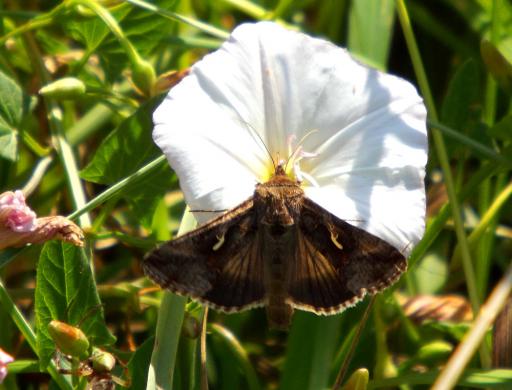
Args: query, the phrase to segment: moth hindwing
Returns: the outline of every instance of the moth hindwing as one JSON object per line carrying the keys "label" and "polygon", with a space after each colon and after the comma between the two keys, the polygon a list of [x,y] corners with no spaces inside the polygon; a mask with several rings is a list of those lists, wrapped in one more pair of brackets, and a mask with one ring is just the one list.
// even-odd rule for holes
{"label": "moth hindwing", "polygon": [[162,245],[148,254],[143,263],[144,272],[159,285],[181,295],[185,295],[225,312],[234,312],[265,305],[270,327],[288,329],[294,308],[325,315],[337,313],[361,300],[367,293],[374,294],[393,284],[406,269],[406,259],[396,248],[379,238],[336,217],[306,197],[300,185],[285,174],[282,166],[278,166],[274,176],[267,182],[256,186],[253,197],[195,230]]}

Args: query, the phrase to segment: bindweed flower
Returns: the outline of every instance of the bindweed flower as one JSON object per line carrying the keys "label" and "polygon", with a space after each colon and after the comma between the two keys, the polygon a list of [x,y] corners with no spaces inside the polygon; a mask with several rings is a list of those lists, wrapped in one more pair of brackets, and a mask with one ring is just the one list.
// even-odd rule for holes
{"label": "bindweed flower", "polygon": [[8,364],[14,361],[14,358],[0,348],[0,384],[3,382],[7,374],[7,364]]}
{"label": "bindweed flower", "polygon": [[[240,25],[219,49],[194,65],[189,75],[173,88],[154,114],[154,140],[163,151],[177,174],[187,202],[193,210],[224,210],[232,208],[251,196],[257,183],[265,182],[274,172],[274,163],[287,162],[286,173],[300,182],[307,197],[338,217],[388,242],[407,256],[423,234],[425,210],[424,176],[427,157],[426,110],[414,87],[405,80],[369,68],[354,60],[347,51],[323,40],[286,30],[273,22]],[[212,213],[197,214],[200,223],[213,217]]]}
{"label": "bindweed flower", "polygon": [[83,246],[83,234],[81,229],[71,221],[64,217],[60,216],[52,216],[37,218],[35,212],[26,205],[24,195],[20,190],[13,192],[10,191],[0,194],[0,250],[9,247],[21,246],[30,243],[39,243],[54,239],[59,239],[73,244],[79,246]]}

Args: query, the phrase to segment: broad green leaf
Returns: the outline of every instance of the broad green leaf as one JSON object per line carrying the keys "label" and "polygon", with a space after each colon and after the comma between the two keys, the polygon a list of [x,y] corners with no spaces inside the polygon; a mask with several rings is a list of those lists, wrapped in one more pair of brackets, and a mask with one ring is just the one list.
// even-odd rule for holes
{"label": "broad green leaf", "polygon": [[37,330],[37,336],[40,364],[42,369],[47,367],[55,351],[55,346],[48,332],[47,326],[51,320],[56,319],[75,326],[79,325],[82,330],[88,337],[92,345],[105,345],[112,344],[115,340],[105,324],[102,312],[101,305],[93,275],[84,249],[76,247],[70,244],[54,241],[50,241],[44,245],[38,263],[35,296],[35,306]]}
{"label": "broad green leaf", "polygon": [[[155,106],[159,103],[161,98],[155,98],[143,105],[131,116],[122,122],[102,143],[97,150],[92,160],[81,173],[81,177],[89,181],[102,184],[112,184],[135,172],[139,168],[161,154],[160,150],[154,145],[151,135],[153,126],[151,116]],[[164,166],[145,180],[127,188],[123,192],[122,197],[129,201],[135,214],[145,226],[149,225],[155,209],[159,200],[175,181],[169,166]]]}
{"label": "broad green leaf", "polygon": [[480,96],[480,89],[479,70],[477,64],[474,60],[470,59],[462,64],[458,69],[450,81],[446,95],[442,106],[441,115],[442,123],[454,129],[466,129],[468,124],[471,119],[476,117],[476,113],[474,107],[478,106],[478,100]]}
{"label": "broad green leaf", "polygon": [[334,354],[337,346],[340,341],[339,337],[341,320],[341,316],[322,317],[306,312],[297,311],[294,315],[293,321],[289,336],[284,369],[279,389],[283,390],[292,389],[309,389],[313,390],[327,388],[329,384],[331,365],[334,359]]}
{"label": "broad green leaf", "polygon": [[[112,81],[118,79],[124,69],[128,67],[128,59],[118,40],[112,34],[108,27],[99,18],[93,17],[86,19],[79,17],[62,21],[71,35],[76,39],[84,43],[89,51],[99,55],[107,75],[108,80]],[[124,34],[143,57],[149,55],[174,28],[175,23],[136,7],[126,4],[122,4],[109,9],[112,15],[118,22]],[[164,9],[171,10],[179,3],[175,0],[155,0],[153,4]]]}
{"label": "broad green leaf", "polygon": [[408,275],[415,287],[418,294],[433,294],[439,292],[444,286],[449,276],[449,269],[445,257],[434,251],[432,251],[424,256],[414,268],[409,271]]}
{"label": "broad green leaf", "polygon": [[0,156],[7,159],[11,161],[15,161],[17,153],[17,147],[18,141],[17,136],[17,132],[4,126],[0,122]]}
{"label": "broad green leaf", "polygon": [[0,157],[13,161],[16,159],[17,149],[17,130],[22,118],[24,103],[24,96],[19,86],[10,78],[0,71]]}
{"label": "broad green leaf", "polygon": [[96,151],[92,159],[86,167],[81,171],[80,175],[83,179],[100,184],[112,184],[133,173],[139,168],[160,154],[159,150],[155,145],[151,137],[151,134],[153,126],[151,118],[153,110],[160,101],[160,99],[154,99],[140,107],[135,113],[126,119],[113,131],[106,137]]}
{"label": "broad green leaf", "polygon": [[348,48],[352,53],[361,58],[370,65],[382,70],[386,70],[394,23],[394,0],[388,0],[377,1],[371,0],[359,0],[357,1],[352,1],[349,16]]}

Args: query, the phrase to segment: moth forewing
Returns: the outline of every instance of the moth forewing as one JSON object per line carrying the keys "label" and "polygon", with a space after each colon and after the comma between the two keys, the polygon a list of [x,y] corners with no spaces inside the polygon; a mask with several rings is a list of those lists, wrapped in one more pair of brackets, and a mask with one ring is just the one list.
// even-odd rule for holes
{"label": "moth forewing", "polygon": [[327,315],[337,313],[361,300],[366,293],[375,294],[395,282],[406,268],[406,259],[397,249],[383,240],[336,217],[306,197],[298,182],[291,179],[285,174],[282,164],[277,166],[275,174],[268,182],[257,185],[253,197],[197,229],[172,241],[165,243],[147,255],[143,264],[144,272],[159,285],[179,294],[189,296],[221,311],[232,312],[265,305],[270,326],[281,329],[289,328],[294,308]]}

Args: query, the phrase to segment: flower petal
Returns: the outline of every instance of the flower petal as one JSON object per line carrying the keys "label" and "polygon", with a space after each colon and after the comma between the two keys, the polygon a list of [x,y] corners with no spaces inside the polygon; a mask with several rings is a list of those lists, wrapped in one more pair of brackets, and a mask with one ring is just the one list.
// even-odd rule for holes
{"label": "flower petal", "polygon": [[24,194],[19,190],[14,192],[8,191],[0,194],[0,225],[5,226],[15,232],[29,232],[33,230],[35,226],[36,214],[26,204]]}
{"label": "flower petal", "polygon": [[5,378],[7,374],[7,364],[8,364],[14,361],[14,358],[0,348],[0,384],[2,383]]}
{"label": "flower petal", "polygon": [[255,182],[266,180],[265,170],[271,169],[270,160],[258,137],[268,146],[273,159],[289,158],[288,139],[300,140],[309,133],[300,148],[314,158],[303,157],[299,169],[319,187],[305,187],[309,197],[332,213],[386,240],[407,254],[422,236],[424,227],[425,198],[423,181],[427,156],[426,113],[421,99],[412,85],[404,80],[366,67],[354,60],[347,51],[325,41],[285,29],[272,22],[240,25],[219,50],[207,56],[193,67],[189,76],[173,89],[154,115],[155,126],[154,137],[178,175],[187,201],[193,209],[230,209],[253,194]]}
{"label": "flower petal", "polygon": [[[218,193],[229,194],[229,201],[221,201],[217,208],[231,208],[252,194],[256,182],[268,179],[268,171],[272,169],[270,159],[261,141],[269,148],[274,159],[288,157],[287,141],[293,133],[299,139],[313,128],[313,117],[325,109],[317,104],[329,99],[323,93],[332,76],[331,71],[339,60],[339,55],[347,56],[346,52],[325,41],[312,38],[300,33],[289,31],[273,23],[244,24],[234,30],[229,40],[217,51],[207,56],[192,67],[190,75],[174,88],[154,114],[154,140],[164,152],[178,175],[186,198],[192,208],[205,208],[217,203],[214,199],[225,199]],[[337,101],[329,104],[336,104],[343,112],[348,111]]]}
{"label": "flower petal", "polygon": [[[309,151],[315,152],[319,156],[313,160],[305,160],[301,167],[313,177],[320,188],[306,188],[306,194],[313,200],[337,216],[387,241],[407,255],[421,238],[424,231],[425,205],[424,174],[427,155],[426,112],[421,100],[412,86],[404,81],[397,78],[379,73],[375,83],[370,83],[366,87],[371,92],[372,88],[381,89],[383,84],[392,93],[375,108],[369,105],[367,114],[342,128],[321,143],[317,140],[310,140]],[[312,141],[317,141],[316,145],[312,146]]]}

